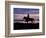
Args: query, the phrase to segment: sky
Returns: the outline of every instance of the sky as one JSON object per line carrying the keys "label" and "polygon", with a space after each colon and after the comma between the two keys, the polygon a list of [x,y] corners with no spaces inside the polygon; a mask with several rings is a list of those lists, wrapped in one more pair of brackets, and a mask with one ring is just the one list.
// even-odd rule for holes
{"label": "sky", "polygon": [[27,8],[14,8],[13,12],[14,10],[14,14],[29,14],[27,13],[32,14],[39,14],[39,9],[37,9],[29,8],[31,9]]}

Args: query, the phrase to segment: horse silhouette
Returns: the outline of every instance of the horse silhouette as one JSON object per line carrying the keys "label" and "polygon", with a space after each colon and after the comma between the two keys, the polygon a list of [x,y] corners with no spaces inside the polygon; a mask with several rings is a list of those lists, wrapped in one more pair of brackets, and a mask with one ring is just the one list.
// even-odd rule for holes
{"label": "horse silhouette", "polygon": [[30,18],[24,17],[25,21],[26,22],[28,23],[30,20],[32,24],[34,22],[34,18]]}
{"label": "horse silhouette", "polygon": [[26,18],[25,15],[23,19],[25,19],[25,22],[29,23],[27,22],[31,21],[31,23],[34,23],[34,18],[29,18],[29,12]]}

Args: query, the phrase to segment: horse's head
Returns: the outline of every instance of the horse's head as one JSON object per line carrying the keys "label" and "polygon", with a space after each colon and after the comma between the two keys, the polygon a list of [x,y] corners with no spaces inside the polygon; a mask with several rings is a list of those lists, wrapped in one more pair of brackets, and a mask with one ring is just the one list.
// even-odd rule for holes
{"label": "horse's head", "polygon": [[26,19],[26,17],[22,18],[25,19]]}

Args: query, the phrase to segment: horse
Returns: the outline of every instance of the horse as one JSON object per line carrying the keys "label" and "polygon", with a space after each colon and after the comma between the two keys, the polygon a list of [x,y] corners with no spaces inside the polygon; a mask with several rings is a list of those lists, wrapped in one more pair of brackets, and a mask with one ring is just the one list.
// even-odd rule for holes
{"label": "horse", "polygon": [[25,22],[29,23],[27,22],[31,21],[31,23],[34,23],[34,18],[30,18],[24,17],[23,19],[25,19]]}

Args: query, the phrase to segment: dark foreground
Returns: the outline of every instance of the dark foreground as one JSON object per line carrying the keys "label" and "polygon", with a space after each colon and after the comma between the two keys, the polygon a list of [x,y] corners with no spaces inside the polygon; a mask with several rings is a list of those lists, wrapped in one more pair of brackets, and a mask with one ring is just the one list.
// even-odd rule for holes
{"label": "dark foreground", "polygon": [[29,24],[25,23],[14,23],[14,30],[18,30],[27,29],[39,29],[39,23],[34,23],[36,24],[32,23],[27,23]]}

